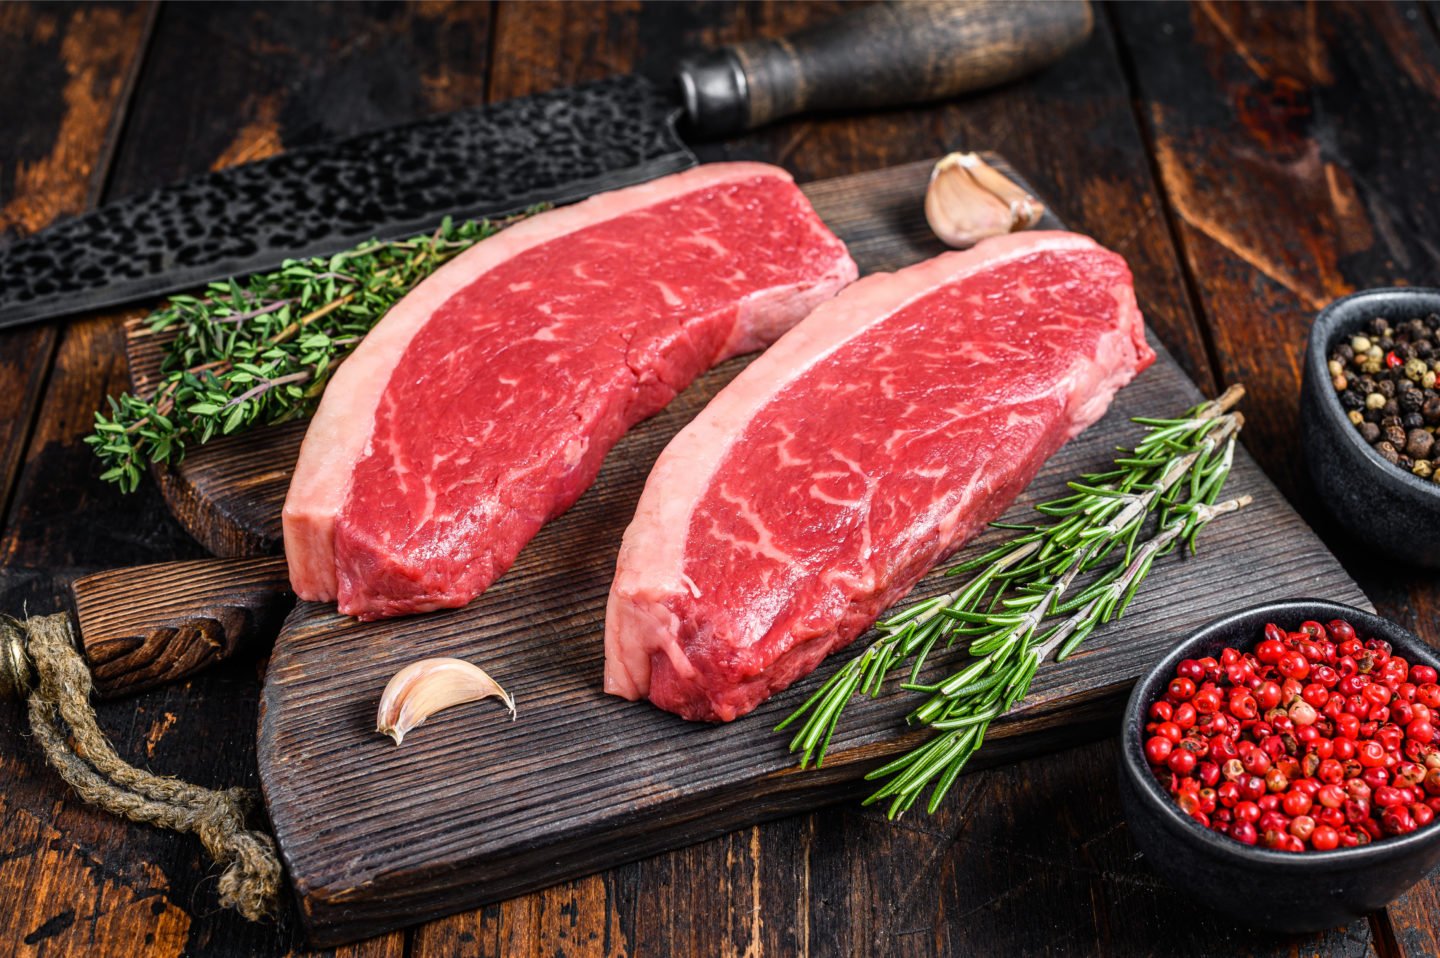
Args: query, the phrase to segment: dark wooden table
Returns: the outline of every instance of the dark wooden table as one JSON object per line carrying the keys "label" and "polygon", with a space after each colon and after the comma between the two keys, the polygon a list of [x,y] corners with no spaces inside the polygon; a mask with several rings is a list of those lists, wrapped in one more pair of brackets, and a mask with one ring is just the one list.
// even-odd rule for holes
{"label": "dark wooden table", "polygon": [[[1223,4],[1102,6],[1087,47],[1044,75],[959,102],[859,118],[796,121],[700,150],[703,159],[753,158],[783,164],[803,181],[923,159],[960,147],[1001,150],[1052,200],[1063,219],[1129,258],[1147,318],[1204,389],[1239,380],[1251,389],[1246,445],[1346,563],[1380,609],[1431,640],[1440,637],[1440,585],[1434,576],[1391,567],[1344,540],[1317,508],[1296,437],[1299,366],[1309,317],[1327,300],[1367,285],[1440,282],[1440,34],[1434,5]],[[1139,860],[1116,806],[1114,744],[1101,743],[964,778],[934,817],[913,814],[897,825],[852,804],[769,824],[493,906],[338,950],[356,956],[546,955],[1329,954],[1433,955],[1440,951],[1440,875],[1364,922],[1301,938],[1258,935],[1202,913]],[[424,3],[409,5],[0,4],[0,242],[105,201],[194,173],[422,115],[628,70],[661,71],[684,46],[787,31],[835,12],[839,3]],[[83,806],[44,765],[16,705],[0,707],[0,953],[60,955],[270,955],[305,951],[293,913],[255,926],[215,906],[215,877],[192,840],[125,824]],[[67,581],[97,569],[202,555],[149,485],[127,499],[105,484],[81,440],[104,396],[125,385],[119,313],[0,334],[0,610],[55,611]],[[254,784],[255,711],[263,662],[248,659],[179,686],[100,708],[102,724],[135,762],[210,785]]]}

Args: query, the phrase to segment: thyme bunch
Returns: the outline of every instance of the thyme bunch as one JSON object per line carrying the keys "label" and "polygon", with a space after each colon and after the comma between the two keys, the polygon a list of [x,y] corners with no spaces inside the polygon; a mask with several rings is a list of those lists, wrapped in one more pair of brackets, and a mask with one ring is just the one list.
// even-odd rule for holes
{"label": "thyme bunch", "polygon": [[105,467],[101,477],[129,493],[138,487],[144,463],[179,463],[189,444],[202,444],[219,435],[231,435],[253,425],[277,423],[311,414],[334,369],[397,301],[443,264],[520,217],[498,222],[482,220],[453,223],[448,217],[433,233],[394,241],[373,240],[333,256],[285,261],[278,270],[209,284],[202,294],[175,296],[145,320],[147,335],[170,336],[157,387],[147,395],[126,394],[108,398],[109,415],[97,411],[93,433],[85,439]]}
{"label": "thyme bunch", "polygon": [[[982,741],[985,727],[1023,697],[1038,666],[1053,652],[1062,660],[1100,624],[1122,615],[1155,559],[1179,545],[1194,549],[1195,539],[1206,523],[1249,500],[1215,505],[1233,463],[1234,445],[1244,420],[1233,408],[1244,394],[1237,385],[1215,400],[1196,406],[1175,419],[1138,419],[1148,432],[1135,449],[1122,452],[1109,472],[1087,475],[1069,484],[1070,494],[1035,507],[1051,523],[999,526],[1021,533],[997,548],[947,571],[950,576],[976,572],[963,586],[915,604],[877,623],[878,637],[838,671],[776,729],[801,723],[789,745],[804,767],[820,764],[845,707],[857,695],[879,696],[886,678],[909,662],[909,680],[901,686],[931,696],[908,719],[946,733],[873,774],[895,778],[871,798],[892,797],[892,817],[910,806],[925,784],[940,778],[931,800],[932,810]],[[944,682],[933,686],[919,685],[919,675],[930,653],[943,638],[948,646],[964,639],[974,660]],[[1089,578],[1079,595],[1066,599],[1067,592],[1082,574]],[[1141,538],[1151,516],[1158,516],[1157,532],[1145,542]]]}

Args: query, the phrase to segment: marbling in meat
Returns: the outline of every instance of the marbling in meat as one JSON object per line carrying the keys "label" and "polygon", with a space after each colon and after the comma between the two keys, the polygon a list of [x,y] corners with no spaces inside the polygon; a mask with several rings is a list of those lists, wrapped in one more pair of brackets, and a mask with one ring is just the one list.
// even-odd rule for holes
{"label": "marbling in meat", "polygon": [[435,273],[393,308],[338,370],[307,433],[284,510],[285,548],[295,592],[308,600],[338,599],[340,611],[368,619],[463,605],[503,574],[540,526],[569,507],[594,480],[604,455],[632,424],[657,412],[700,373],[729,356],[762,348],[856,277],[856,265],[783,170],[757,163],[709,165],[535,216],[474,247]]}
{"label": "marbling in meat", "polygon": [[813,670],[825,656],[851,642],[934,565],[999,515],[1062,444],[1102,416],[1115,392],[1153,361],[1125,261],[1087,238],[1069,233],[1019,233],[856,283],[812,313],[737,377],[668,445],[653,469],[621,548],[606,620],[606,690],[700,720],[731,720]]}

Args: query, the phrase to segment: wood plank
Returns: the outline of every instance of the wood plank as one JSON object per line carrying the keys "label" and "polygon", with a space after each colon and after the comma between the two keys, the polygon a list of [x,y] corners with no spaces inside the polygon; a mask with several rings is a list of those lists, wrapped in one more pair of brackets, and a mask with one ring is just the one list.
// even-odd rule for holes
{"label": "wood plank", "polygon": [[[1133,848],[1119,804],[1117,742],[1110,740],[988,774],[983,815],[971,816],[946,848],[934,881],[924,884],[895,920],[925,945],[916,954],[982,954],[989,943],[1004,941],[1012,954],[1151,954],[1182,958],[1242,954],[1376,956],[1365,922],[1309,935],[1264,935],[1197,907],[1183,893],[1155,874]],[[971,903],[965,912],[938,926],[927,918],[941,902],[956,900]]]}
{"label": "wood plank", "polygon": [[[1192,6],[1118,5],[1112,8],[1133,65],[1162,180],[1174,212],[1186,260],[1215,338],[1216,353],[1226,374],[1253,384],[1255,404],[1247,443],[1277,482],[1312,514],[1303,461],[1293,441],[1298,412],[1299,366],[1313,313],[1332,299],[1368,285],[1435,282],[1440,273],[1440,184],[1429,172],[1430,127],[1440,119],[1440,41],[1422,25],[1420,8],[1409,4],[1242,5],[1202,3]],[[1374,70],[1375,63],[1396,63],[1395,71]]]}
{"label": "wood plank", "polygon": [[[0,115],[6,116],[6,135],[0,142],[0,244],[93,206],[104,181],[115,133],[121,123],[153,12],[141,3],[47,4],[12,3],[0,7]],[[12,735],[0,744],[0,932],[17,954],[92,955],[95,941],[102,938],[121,951],[179,955],[190,918],[167,898],[168,884],[160,869],[139,863],[119,868],[80,835],[67,831],[63,806],[55,801],[53,779],[43,770],[29,741]],[[57,325],[0,332],[0,467],[0,510],[8,512],[60,334]],[[39,578],[18,573],[6,558],[1,586],[8,606],[17,593],[10,584]],[[10,729],[23,728],[22,709],[0,702],[0,720]]]}
{"label": "wood plank", "polygon": [[[111,150],[140,60],[139,51],[152,22],[152,10],[139,3],[111,3],[94,5],[11,3],[0,8],[0,115],[7,117],[7,135],[0,143],[0,245],[93,206],[108,170]],[[0,394],[0,514],[7,510],[41,392],[58,340],[58,326],[50,325],[0,332],[0,380],[8,385]]]}
{"label": "wood plank", "polygon": [[1416,885],[1387,908],[1387,923],[1395,941],[1396,953],[1413,956],[1426,956],[1440,954],[1440,922],[1436,921],[1440,913],[1440,882],[1433,877]]}
{"label": "wood plank", "polygon": [[[565,516],[545,528],[483,598],[462,610],[380,623],[359,624],[320,604],[303,603],[282,629],[267,677],[258,757],[270,812],[312,938],[328,943],[551,884],[641,856],[854,793],[863,772],[917,740],[896,734],[911,704],[907,692],[854,704],[823,771],[798,774],[772,726],[808,695],[808,682],[777,696],[744,720],[721,727],[685,723],[644,703],[622,704],[601,693],[601,622],[619,540],[655,456],[674,433],[747,363],[742,357],[702,377],[660,414],[636,428],[614,448],[594,486]],[[1055,748],[1113,714],[1133,677],[1183,630],[1226,609],[1314,589],[1364,605],[1364,597],[1247,457],[1240,458],[1228,489],[1257,499],[1241,522],[1215,524],[1200,555],[1147,583],[1130,617],[1092,638],[1085,652],[1040,674],[1025,707],[995,725],[980,759],[985,765]],[[930,167],[925,163],[807,185],[818,213],[850,244],[864,273],[933,256],[939,244],[925,237],[921,202]],[[520,721],[506,724],[480,708],[444,715],[404,749],[387,748],[365,722],[379,689],[417,650],[481,661],[520,701]],[[1167,354],[1121,393],[1109,415],[1054,457],[1007,516],[1015,522],[1037,498],[1056,495],[1068,477],[1101,468],[1137,433],[1127,417],[1183,410],[1200,395]],[[933,575],[916,594],[938,593],[954,583]],[[991,531],[961,555],[990,548],[1001,534]],[[604,727],[602,742],[586,731]]]}
{"label": "wood plank", "polygon": [[[488,6],[436,5],[403,9],[376,5],[252,6],[175,5],[162,11],[115,167],[110,196],[134,192],[219,165],[260,157],[274,150],[458,105],[482,95],[488,50]],[[5,534],[0,589],[6,610],[42,613],[60,607],[66,582],[100,568],[203,555],[199,546],[175,523],[153,485],[128,498],[102,482],[87,449],[78,444],[105,392],[126,387],[121,317],[112,315],[73,322],[60,345]],[[193,840],[119,822],[69,798],[28,739],[13,737],[0,753],[9,822],[13,815],[31,814],[84,853],[62,882],[39,889],[36,908],[55,918],[35,940],[55,953],[137,953],[146,946],[114,924],[98,923],[83,910],[112,901],[120,911],[123,887],[136,889],[155,930],[168,909],[178,912],[185,927],[163,939],[170,952],[243,956],[299,949],[302,936],[288,908],[277,923],[254,925],[213,906],[214,872]],[[124,702],[100,706],[100,721],[121,751],[154,768],[209,785],[253,784],[258,678],[262,664],[249,655],[228,670]],[[339,954],[400,956],[405,936],[396,934],[340,950]],[[39,911],[19,910],[0,921],[4,940],[17,942],[38,929],[17,924]],[[21,728],[20,714],[5,706],[12,727]],[[85,921],[64,922],[67,908]],[[97,51],[108,49],[103,36],[92,42]],[[90,875],[118,876],[104,885]]]}
{"label": "wood plank", "polygon": [[[1333,298],[1367,286],[1440,284],[1440,184],[1430,172],[1434,125],[1440,121],[1440,40],[1427,13],[1416,4],[1245,5],[1204,3],[1188,7],[1120,4],[1108,7],[1123,41],[1178,235],[1213,337],[1221,374],[1243,380],[1254,389],[1245,444],[1336,553],[1383,612],[1433,642],[1440,641],[1440,587],[1431,573],[1377,560],[1332,523],[1310,485],[1298,439],[1299,369],[1313,312]],[[1433,907],[1440,881],[1434,878],[1390,911],[1397,941],[1424,942],[1440,916]]]}
{"label": "wood plank", "polygon": [[483,101],[490,37],[490,9],[486,4],[443,2],[409,5],[326,3],[312,5],[200,6],[178,3],[163,10],[155,54],[146,68],[146,90],[155,94],[137,98],[126,149],[116,158],[114,196],[122,196],[156,180],[153,165],[195,172],[266,158],[287,147],[314,144]]}

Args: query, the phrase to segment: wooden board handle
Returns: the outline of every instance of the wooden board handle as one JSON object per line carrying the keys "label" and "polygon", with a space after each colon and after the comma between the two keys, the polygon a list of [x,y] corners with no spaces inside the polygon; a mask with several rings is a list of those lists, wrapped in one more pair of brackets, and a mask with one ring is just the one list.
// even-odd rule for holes
{"label": "wooden board handle", "polygon": [[170,683],[231,657],[242,648],[273,640],[294,601],[283,556],[240,559],[211,559],[160,564],[113,570],[79,578],[73,585],[76,617],[82,650],[91,667],[97,694],[111,698]]}
{"label": "wooden board handle", "polygon": [[702,135],[724,136],[802,112],[864,110],[940,99],[1014,79],[1055,61],[1087,39],[1094,20],[1087,0],[916,0],[909,2],[875,4],[785,38],[754,40],[683,59],[676,72],[692,126]]}

